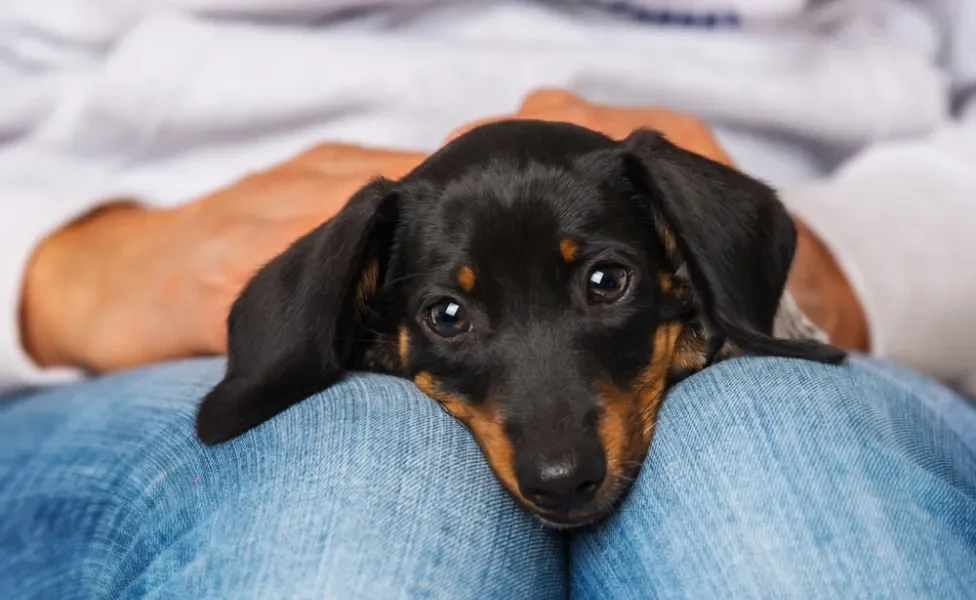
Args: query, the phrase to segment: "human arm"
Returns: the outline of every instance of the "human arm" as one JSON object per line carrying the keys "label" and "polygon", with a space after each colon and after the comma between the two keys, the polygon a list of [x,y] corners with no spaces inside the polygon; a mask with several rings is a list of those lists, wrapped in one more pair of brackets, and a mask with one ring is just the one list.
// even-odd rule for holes
{"label": "human arm", "polygon": [[255,270],[304,233],[331,217],[357,189],[375,175],[400,177],[423,159],[423,155],[331,145],[315,148],[272,169],[246,177],[232,185],[175,209],[155,209],[131,202],[110,204],[56,229],[35,246],[19,280],[24,282],[14,297],[2,299],[20,308],[16,337],[3,345],[23,354],[24,368],[0,373],[4,388],[44,381],[51,369],[63,367],[94,372],[105,372],[168,359],[223,352],[226,341],[224,321],[231,302]]}

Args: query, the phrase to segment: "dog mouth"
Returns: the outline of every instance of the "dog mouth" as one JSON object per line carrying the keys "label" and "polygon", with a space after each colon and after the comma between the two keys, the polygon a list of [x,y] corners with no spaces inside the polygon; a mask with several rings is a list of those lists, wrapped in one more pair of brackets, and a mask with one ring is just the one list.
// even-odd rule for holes
{"label": "dog mouth", "polygon": [[545,526],[561,530],[578,529],[597,524],[610,516],[629,490],[629,486],[621,485],[628,478],[621,477],[605,482],[591,501],[584,505],[568,509],[555,510],[539,506],[522,497],[518,498],[523,507]]}

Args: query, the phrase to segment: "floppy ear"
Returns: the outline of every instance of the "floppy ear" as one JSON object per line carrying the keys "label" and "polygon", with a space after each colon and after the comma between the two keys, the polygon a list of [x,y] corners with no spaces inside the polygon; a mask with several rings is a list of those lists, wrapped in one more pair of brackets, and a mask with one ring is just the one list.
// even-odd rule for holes
{"label": "floppy ear", "polygon": [[791,218],[773,190],[764,184],[734,169],[673,145],[657,132],[637,130],[622,142],[627,179],[636,189],[638,202],[654,222],[675,267],[685,265],[708,328],[721,346],[726,340],[743,353],[800,358],[838,364],[847,356],[840,349],[812,340],[786,340],[773,338],[773,324],[786,284],[796,245],[796,230]]}
{"label": "floppy ear", "polygon": [[345,371],[355,366],[363,352],[362,335],[367,302],[378,286],[382,263],[396,227],[398,202],[392,182],[378,178],[357,192],[337,215],[306,235],[256,273],[233,304],[228,320],[228,359],[225,377],[204,397],[197,414],[196,435],[204,442],[212,445],[236,437],[296,403],[338,381]]}

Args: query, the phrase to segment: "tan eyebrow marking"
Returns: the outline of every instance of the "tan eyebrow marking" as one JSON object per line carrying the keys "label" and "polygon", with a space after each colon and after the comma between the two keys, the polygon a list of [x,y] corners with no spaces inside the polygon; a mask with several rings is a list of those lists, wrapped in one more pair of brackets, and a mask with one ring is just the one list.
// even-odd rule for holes
{"label": "tan eyebrow marking", "polygon": [[475,274],[473,270],[470,266],[464,265],[458,271],[456,277],[457,282],[460,288],[469,294],[473,290],[475,283]]}
{"label": "tan eyebrow marking", "polygon": [[570,264],[576,261],[579,256],[579,246],[577,242],[571,239],[567,238],[560,241],[560,253],[566,263]]}

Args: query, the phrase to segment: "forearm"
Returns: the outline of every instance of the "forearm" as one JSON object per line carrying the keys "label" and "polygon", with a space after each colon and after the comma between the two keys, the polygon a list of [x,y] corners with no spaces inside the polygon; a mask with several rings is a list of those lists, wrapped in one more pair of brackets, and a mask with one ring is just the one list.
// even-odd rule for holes
{"label": "forearm", "polygon": [[0,343],[0,392],[24,385],[45,383],[66,368],[74,377],[86,372],[104,373],[165,360],[223,353],[226,345],[226,313],[244,284],[258,268],[310,230],[332,217],[358,189],[375,176],[400,177],[423,159],[419,154],[332,144],[312,148],[284,162],[174,208],[158,208],[127,199],[80,202],[70,212],[43,198],[30,204],[32,212],[20,213],[24,220],[13,232],[20,254],[4,256],[8,269],[0,284],[7,287],[2,298],[9,316]]}

